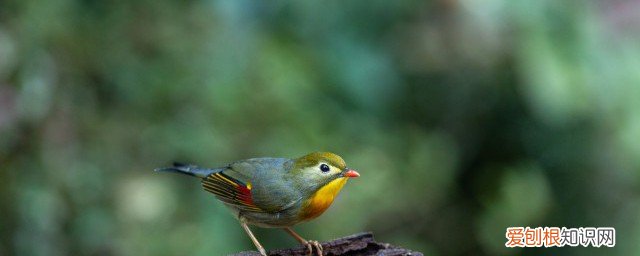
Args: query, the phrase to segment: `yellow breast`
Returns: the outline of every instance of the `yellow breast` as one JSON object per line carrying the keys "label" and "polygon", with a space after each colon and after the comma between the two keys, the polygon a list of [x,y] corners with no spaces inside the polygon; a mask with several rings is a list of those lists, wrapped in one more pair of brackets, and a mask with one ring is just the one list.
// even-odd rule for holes
{"label": "yellow breast", "polygon": [[327,184],[317,191],[303,204],[302,209],[300,213],[300,217],[304,220],[309,220],[317,217],[323,213],[331,204],[339,192],[346,183],[349,178],[337,178]]}

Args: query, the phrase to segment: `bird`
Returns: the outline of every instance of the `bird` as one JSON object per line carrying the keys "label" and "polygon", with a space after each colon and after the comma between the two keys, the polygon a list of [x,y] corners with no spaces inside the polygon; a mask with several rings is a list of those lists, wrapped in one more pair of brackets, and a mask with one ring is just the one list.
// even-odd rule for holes
{"label": "bird", "polygon": [[266,228],[281,228],[308,249],[308,254],[312,255],[314,247],[318,255],[322,256],[323,252],[322,246],[318,241],[305,239],[292,230],[292,226],[297,224],[315,219],[327,210],[349,179],[359,177],[360,173],[348,167],[342,157],[330,152],[313,152],[297,158],[282,158],[264,157],[241,160],[216,168],[204,168],[190,164],[174,163],[172,167],[156,168],[155,172],[171,172],[184,174],[199,178],[204,189],[212,194],[228,208],[229,208],[262,256],[267,256],[266,251],[252,232],[248,225]]}

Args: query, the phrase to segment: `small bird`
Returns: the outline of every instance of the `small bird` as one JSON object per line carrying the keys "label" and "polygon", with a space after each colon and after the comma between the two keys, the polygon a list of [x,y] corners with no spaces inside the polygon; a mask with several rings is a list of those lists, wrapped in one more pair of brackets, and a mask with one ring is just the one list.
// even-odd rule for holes
{"label": "small bird", "polygon": [[349,178],[360,177],[359,173],[354,170],[347,168],[345,161],[338,155],[327,152],[315,152],[295,159],[281,158],[255,158],[237,161],[220,168],[202,168],[197,166],[174,163],[173,167],[159,168],[154,171],[176,172],[200,178],[204,189],[212,193],[230,209],[259,251],[262,255],[266,256],[266,251],[249,229],[248,224],[260,227],[271,228],[282,228],[308,249],[311,256],[314,246],[318,254],[322,256],[322,247],[319,242],[312,240],[306,240],[290,228],[296,224],[313,219],[321,215],[332,203]]}

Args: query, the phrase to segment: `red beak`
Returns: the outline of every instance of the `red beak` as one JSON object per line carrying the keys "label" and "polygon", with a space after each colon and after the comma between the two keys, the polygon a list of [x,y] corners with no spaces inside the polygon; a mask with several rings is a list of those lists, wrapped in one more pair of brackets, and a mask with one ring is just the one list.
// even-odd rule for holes
{"label": "red beak", "polygon": [[359,177],[360,175],[357,171],[349,169],[344,173],[345,178],[346,177],[355,178],[355,177]]}

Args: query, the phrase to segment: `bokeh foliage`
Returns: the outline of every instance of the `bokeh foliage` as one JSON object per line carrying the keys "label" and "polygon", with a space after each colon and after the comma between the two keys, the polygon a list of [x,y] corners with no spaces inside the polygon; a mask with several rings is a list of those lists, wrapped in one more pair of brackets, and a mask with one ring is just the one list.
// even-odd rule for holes
{"label": "bokeh foliage", "polygon": [[[337,201],[321,218],[297,228],[307,238],[325,240],[366,230],[375,232],[377,239],[435,255],[510,255],[529,254],[602,255],[640,255],[640,142],[640,3],[636,1],[504,1],[267,1],[56,1],[0,0],[0,255],[220,255],[254,248],[235,220],[212,196],[202,191],[197,180],[150,171],[177,159],[213,167],[238,159],[260,156],[296,157],[311,151],[326,150],[340,154],[363,176],[349,183]],[[616,227],[618,235],[616,248],[506,249],[504,233],[507,226]],[[259,230],[257,234],[267,248],[294,246],[295,241],[279,230]]]}

